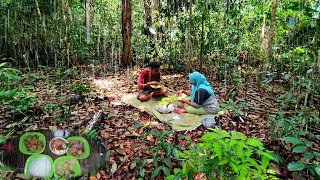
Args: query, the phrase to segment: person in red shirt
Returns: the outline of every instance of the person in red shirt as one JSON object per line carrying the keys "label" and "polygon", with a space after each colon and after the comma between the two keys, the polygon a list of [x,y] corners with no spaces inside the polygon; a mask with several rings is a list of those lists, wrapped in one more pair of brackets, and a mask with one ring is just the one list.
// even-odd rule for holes
{"label": "person in red shirt", "polygon": [[168,88],[167,87],[163,87],[156,89],[155,89],[150,86],[156,86],[160,84],[160,74],[161,76],[160,70],[160,66],[159,62],[155,61],[149,64],[147,68],[143,70],[140,74],[138,82],[138,91],[139,93],[137,98],[142,102],[147,101],[153,96],[159,96],[163,95],[168,92]]}

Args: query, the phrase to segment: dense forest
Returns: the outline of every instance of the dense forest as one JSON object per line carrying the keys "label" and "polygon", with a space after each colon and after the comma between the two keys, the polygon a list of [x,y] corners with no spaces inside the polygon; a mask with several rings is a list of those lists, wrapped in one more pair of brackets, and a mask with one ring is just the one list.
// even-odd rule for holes
{"label": "dense forest", "polygon": [[[185,75],[196,70],[205,74],[208,80],[217,86],[218,92],[221,96],[221,109],[230,112],[220,118],[236,122],[232,128],[211,131],[200,129],[201,135],[191,132],[187,147],[180,147],[178,141],[170,141],[171,135],[187,137],[187,134],[171,131],[169,126],[163,131],[143,128],[146,114],[140,113],[139,121],[127,123],[141,130],[147,138],[151,134],[163,143],[152,142],[157,151],[148,156],[141,156],[120,162],[119,157],[111,153],[111,160],[98,171],[90,174],[93,179],[113,179],[124,178],[129,174],[136,179],[300,179],[320,179],[320,128],[320,1],[316,0],[194,0],[87,0],[74,1],[62,0],[0,0],[0,6],[0,145],[32,126],[34,130],[56,125],[73,128],[72,123],[63,119],[73,116],[71,107],[59,102],[77,99],[68,99],[70,91],[90,99],[95,91],[98,95],[102,90],[94,90],[88,77],[95,78],[110,77],[115,84],[125,83],[111,89],[114,96],[120,88],[127,87],[129,93],[135,91],[136,72],[145,67],[149,62],[158,61],[162,62],[163,74],[167,75],[180,74]],[[262,140],[261,135],[253,136],[251,127],[245,131],[238,127],[247,126],[246,121],[257,121],[268,140]],[[137,110],[128,109],[124,110],[118,107],[105,113],[117,124],[115,113],[131,111],[135,115]],[[97,128],[97,138],[108,143],[103,134],[104,128]],[[182,80],[166,82],[176,90]],[[8,175],[5,166],[0,162],[1,176]],[[121,165],[131,163],[129,169],[121,169]],[[228,134],[232,130],[240,131],[245,137],[235,133]],[[227,155],[230,159],[221,159],[221,153]],[[249,152],[249,156],[241,154],[240,151]],[[216,143],[211,137],[220,137]],[[234,148],[239,150],[234,154],[230,151]],[[148,159],[154,160],[151,164]],[[43,116],[44,120],[37,116]]]}

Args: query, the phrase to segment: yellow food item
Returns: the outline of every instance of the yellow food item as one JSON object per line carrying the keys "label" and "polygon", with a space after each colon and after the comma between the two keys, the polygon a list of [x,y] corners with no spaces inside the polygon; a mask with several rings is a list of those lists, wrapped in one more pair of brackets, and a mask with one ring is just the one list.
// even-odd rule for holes
{"label": "yellow food item", "polygon": [[164,87],[161,85],[150,85],[150,87],[154,89],[158,89]]}

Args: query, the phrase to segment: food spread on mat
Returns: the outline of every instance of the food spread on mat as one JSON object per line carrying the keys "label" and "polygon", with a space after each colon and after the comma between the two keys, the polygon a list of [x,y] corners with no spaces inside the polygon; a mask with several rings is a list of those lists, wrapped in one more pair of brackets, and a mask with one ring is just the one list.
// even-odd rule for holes
{"label": "food spread on mat", "polygon": [[38,135],[27,135],[23,142],[26,148],[29,152],[37,152],[41,150],[44,146],[44,143],[43,143]]}
{"label": "food spread on mat", "polygon": [[172,101],[172,99],[168,97],[166,98],[162,98],[161,101],[158,102],[158,105],[167,105],[171,103]]}
{"label": "food spread on mat", "polygon": [[57,162],[56,168],[56,172],[60,177],[64,177],[68,178],[76,176],[76,173],[74,169],[75,164],[75,160],[71,159],[71,161],[69,158],[68,160],[62,161],[58,163]]}
{"label": "food spread on mat", "polygon": [[185,98],[186,96],[187,95],[183,94],[179,96],[175,95],[173,95],[171,96],[162,98],[161,101],[158,102],[158,105],[167,105],[175,101],[181,100]]}
{"label": "food spread on mat", "polygon": [[84,143],[82,141],[78,140],[73,140],[69,142],[69,150],[68,150],[71,155],[77,157],[81,157],[84,153],[85,152]]}

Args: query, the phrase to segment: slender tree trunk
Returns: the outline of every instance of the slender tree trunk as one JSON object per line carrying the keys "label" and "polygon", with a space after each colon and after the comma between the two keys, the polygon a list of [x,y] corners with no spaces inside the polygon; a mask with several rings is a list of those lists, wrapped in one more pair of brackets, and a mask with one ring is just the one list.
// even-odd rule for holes
{"label": "slender tree trunk", "polygon": [[[192,12],[193,0],[190,0],[190,4],[189,15],[189,42],[191,46],[192,44],[192,28],[193,24],[192,19],[193,14]],[[190,45],[189,49],[190,48],[192,54],[192,49]]]}
{"label": "slender tree trunk", "polygon": [[63,16],[65,24],[65,37],[66,53],[67,63],[67,67],[70,67],[70,50],[71,46],[70,42],[69,25],[69,17],[67,12],[67,8],[68,4],[67,3],[68,1],[63,0],[61,1]]}
{"label": "slender tree trunk", "polygon": [[265,65],[265,71],[268,68],[270,60],[272,59],[272,46],[275,33],[275,20],[278,3],[278,0],[273,0],[271,12],[271,19],[269,32],[268,37],[268,42],[267,53],[267,57]]}
{"label": "slender tree trunk", "polygon": [[[189,12],[189,31],[188,46],[188,52],[189,58],[188,58],[191,63],[193,56],[192,41],[192,28],[193,24],[192,19],[192,12],[193,0],[190,0],[189,9],[190,7]],[[188,67],[189,71],[191,67]],[[190,64],[189,62],[188,64]]]}
{"label": "slender tree trunk", "polygon": [[161,5],[160,0],[155,0],[155,8],[157,11],[156,15],[155,20],[156,21],[160,24],[157,29],[157,36],[156,36],[158,40],[162,41],[162,34],[161,30],[163,25],[162,24],[161,20],[160,19]]}
{"label": "slender tree trunk", "polygon": [[132,25],[131,16],[131,0],[122,0],[122,34],[123,44],[123,48],[122,65],[125,67],[130,66],[132,63],[131,43],[131,29]]}
{"label": "slender tree trunk", "polygon": [[56,19],[57,15],[57,9],[56,0],[53,0],[53,16],[54,18],[52,19]]}
{"label": "slender tree trunk", "polygon": [[[152,23],[151,6],[151,0],[144,0],[145,14],[145,22],[146,24],[145,31],[148,38],[148,44],[150,44],[151,49],[150,49],[152,53],[155,49],[155,45],[153,41],[153,38],[152,37],[154,36],[153,32],[152,34],[150,30],[152,27],[152,25],[153,21]],[[154,57],[155,57],[157,53],[153,53]],[[150,51],[146,52],[149,53],[150,53]]]}
{"label": "slender tree trunk", "polygon": [[263,69],[263,57],[265,45],[264,41],[265,37],[265,28],[266,30],[265,22],[266,16],[264,14],[264,1],[262,1],[261,6],[262,6],[261,11],[261,13],[263,16],[261,28],[260,43],[261,47],[260,45],[260,65],[259,65],[261,72]]}
{"label": "slender tree trunk", "polygon": [[151,2],[150,0],[146,0],[144,1],[145,13],[145,19],[147,31],[152,25],[152,21],[151,10],[150,6],[151,8]]}
{"label": "slender tree trunk", "polygon": [[90,39],[91,26],[90,21],[90,0],[86,0],[86,41],[88,45],[90,41]]}
{"label": "slender tree trunk", "polygon": [[202,72],[203,61],[204,45],[204,24],[206,17],[206,4],[207,0],[205,0],[205,9],[202,14],[202,20],[201,25],[202,23],[201,30],[201,40],[200,55],[200,72]]}
{"label": "slender tree trunk", "polygon": [[204,39],[204,26],[205,12],[202,13],[201,29],[201,39],[200,54],[200,73],[202,70],[203,59],[203,55]]}

